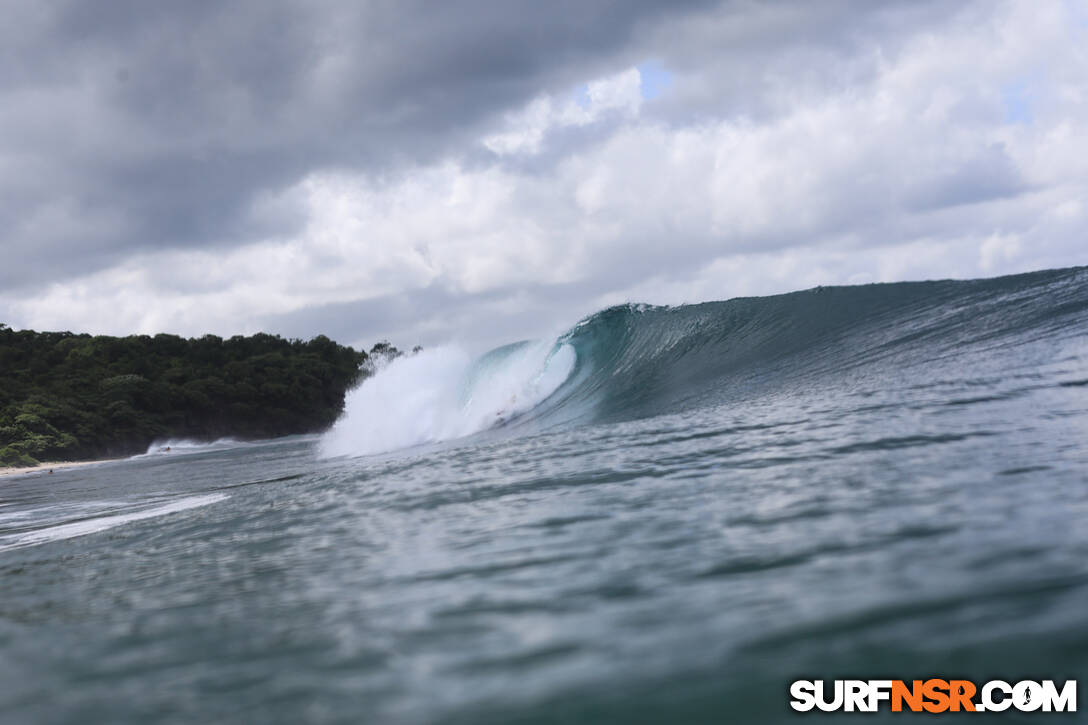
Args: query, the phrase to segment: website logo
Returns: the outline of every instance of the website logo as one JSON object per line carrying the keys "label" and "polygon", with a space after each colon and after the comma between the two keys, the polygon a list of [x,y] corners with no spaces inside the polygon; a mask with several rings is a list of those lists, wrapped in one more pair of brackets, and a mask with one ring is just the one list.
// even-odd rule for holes
{"label": "website logo", "polygon": [[826,712],[876,712],[884,708],[894,712],[1002,712],[1012,708],[1021,712],[1075,712],[1077,708],[1077,680],[1066,680],[1060,687],[1052,680],[1024,680],[1012,683],[1001,680],[992,680],[979,685],[970,680],[930,678],[925,680],[796,680],[790,686],[790,705],[795,711],[804,712],[816,709]]}

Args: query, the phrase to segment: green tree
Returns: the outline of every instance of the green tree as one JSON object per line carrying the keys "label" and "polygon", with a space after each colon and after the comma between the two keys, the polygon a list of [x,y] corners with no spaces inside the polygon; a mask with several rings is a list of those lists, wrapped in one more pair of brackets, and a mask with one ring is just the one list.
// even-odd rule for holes
{"label": "green tree", "polygon": [[[207,439],[222,437],[257,438],[319,431],[331,425],[343,410],[345,393],[371,371],[368,353],[337,344],[322,334],[306,342],[262,333],[225,339],[212,335],[189,339],[167,334],[114,337],[10,329],[0,322],[0,465],[25,465],[33,459],[67,460],[129,454],[145,450],[155,439],[168,436]],[[370,353],[386,359],[401,354],[391,344],[379,342]]]}

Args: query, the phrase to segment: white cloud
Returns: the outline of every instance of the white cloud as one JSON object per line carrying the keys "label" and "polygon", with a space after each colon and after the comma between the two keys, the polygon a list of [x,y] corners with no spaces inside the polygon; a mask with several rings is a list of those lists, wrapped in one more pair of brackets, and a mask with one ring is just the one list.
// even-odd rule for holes
{"label": "white cloud", "polygon": [[642,103],[641,74],[637,68],[630,68],[619,73],[591,81],[582,90],[585,97],[544,95],[538,97],[521,110],[507,115],[504,121],[505,129],[482,139],[482,144],[493,153],[503,156],[518,154],[539,154],[547,134],[559,129],[586,126],[617,114],[630,119],[637,116]]}

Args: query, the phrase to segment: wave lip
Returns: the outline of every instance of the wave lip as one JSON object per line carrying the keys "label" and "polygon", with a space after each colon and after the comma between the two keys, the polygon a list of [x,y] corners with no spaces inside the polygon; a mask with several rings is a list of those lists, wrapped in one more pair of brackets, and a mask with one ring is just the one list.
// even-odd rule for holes
{"label": "wave lip", "polygon": [[516,343],[495,349],[475,360],[454,346],[438,347],[393,360],[347,395],[344,415],[321,440],[319,451],[323,457],[368,455],[458,438],[511,422],[534,408],[551,395],[567,380],[575,366],[576,355],[573,347],[566,343],[537,341]]}

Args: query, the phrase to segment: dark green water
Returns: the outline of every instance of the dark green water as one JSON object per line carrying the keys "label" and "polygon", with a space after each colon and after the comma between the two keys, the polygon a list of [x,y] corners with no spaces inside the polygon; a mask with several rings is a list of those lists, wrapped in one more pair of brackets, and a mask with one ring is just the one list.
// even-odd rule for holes
{"label": "dark green water", "polygon": [[[1076,268],[994,280],[839,288],[674,309],[619,307],[596,315],[559,340],[577,354],[565,383],[530,410],[488,412],[503,424],[472,436],[371,456],[336,456],[378,434],[434,440],[469,420],[427,412],[442,395],[408,400],[428,375],[451,374],[444,353],[385,370],[366,384],[392,395],[385,408],[366,410],[366,396],[350,401],[346,422],[329,437],[196,448],[53,474],[0,478],[0,721],[7,723],[551,723],[790,722],[788,683],[798,677],[1072,679],[1088,680],[1088,271]],[[495,369],[469,365],[475,391],[519,367]],[[1006,714],[1001,723],[1054,718]]]}

